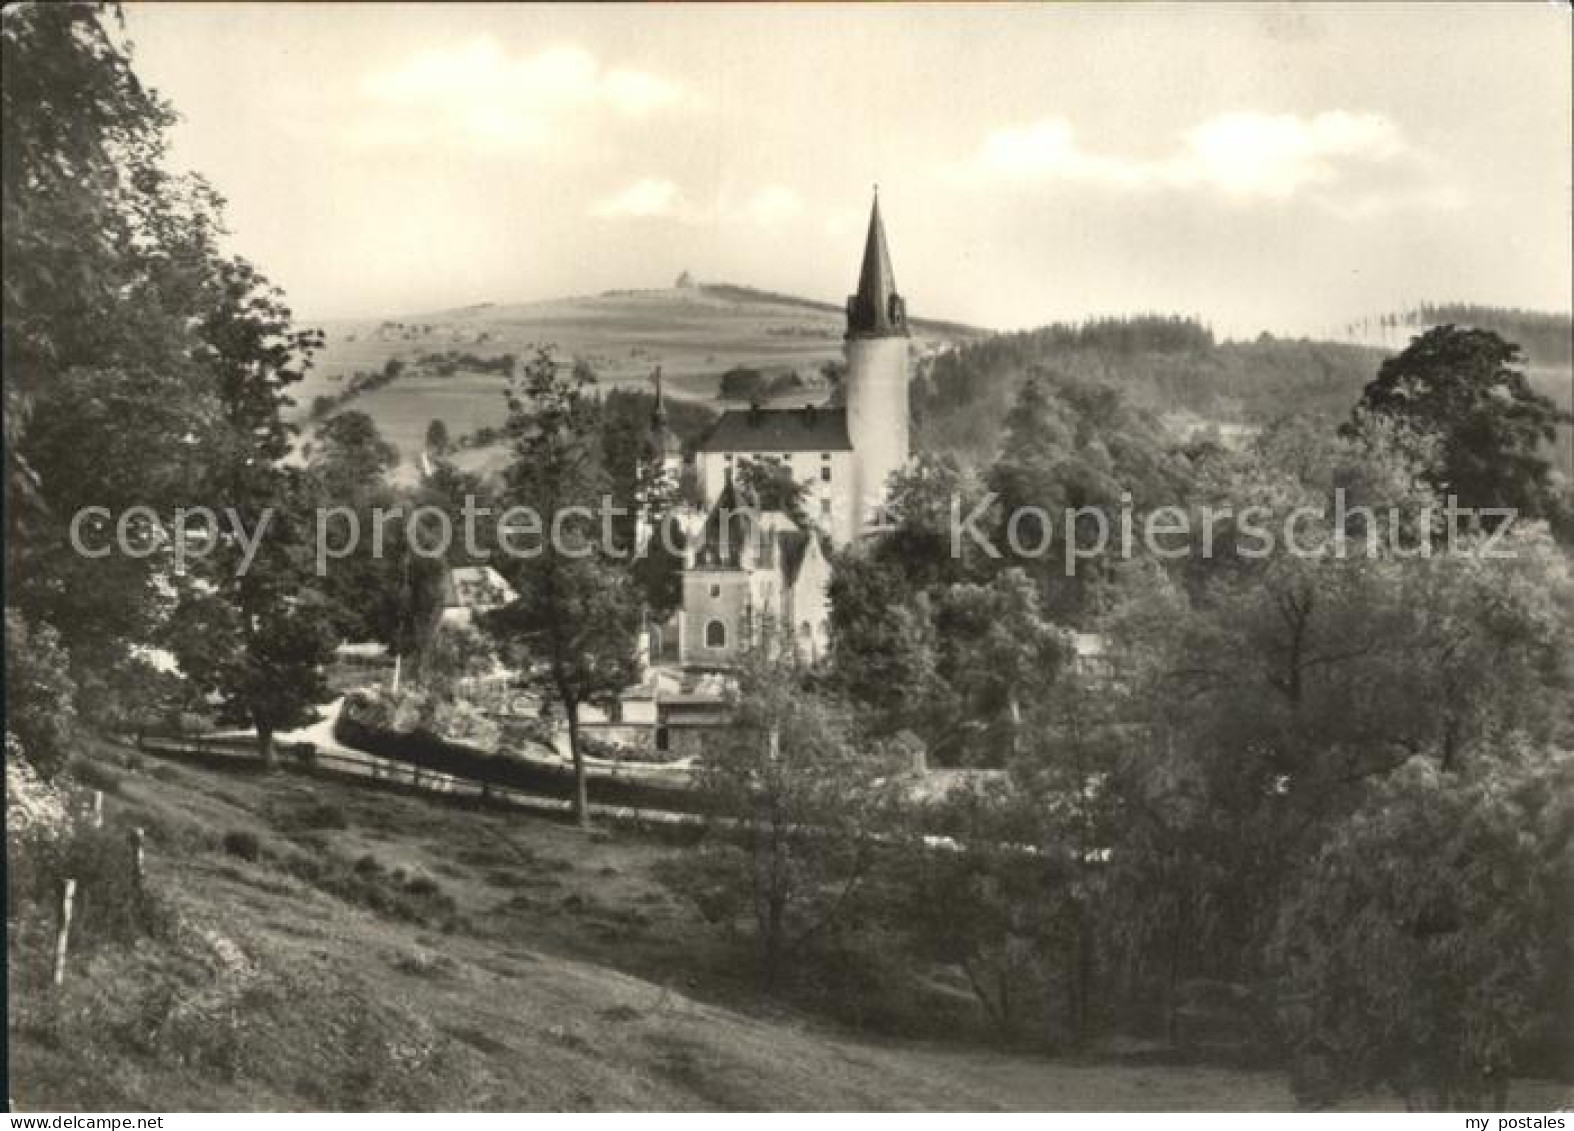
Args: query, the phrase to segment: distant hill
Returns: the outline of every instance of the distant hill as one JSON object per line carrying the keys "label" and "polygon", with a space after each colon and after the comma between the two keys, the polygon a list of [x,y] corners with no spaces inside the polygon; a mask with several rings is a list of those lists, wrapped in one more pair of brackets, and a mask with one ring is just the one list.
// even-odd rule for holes
{"label": "distant hill", "polygon": [[[565,358],[582,358],[594,368],[604,388],[646,388],[653,369],[660,364],[670,398],[713,404],[722,374],[740,366],[759,370],[770,377],[797,371],[806,378],[842,356],[843,310],[833,303],[719,283],[651,290],[631,290],[531,303],[486,303],[398,317],[327,321],[323,326],[328,339],[314,371],[296,392],[298,422],[310,425],[314,400],[369,412],[413,466],[430,419],[442,418],[455,438],[503,422],[503,357],[526,358],[539,344],[554,344]],[[956,323],[917,318],[913,322],[915,353],[925,359],[956,343],[981,339],[988,331]],[[460,460],[480,467],[489,458],[484,447],[465,452]],[[392,360],[399,375],[379,380]]]}
{"label": "distant hill", "polygon": [[[1161,415],[1179,435],[1214,427],[1226,438],[1250,433],[1275,418],[1293,415],[1343,419],[1384,360],[1428,325],[1421,316],[1447,313],[1455,323],[1482,325],[1490,312],[1491,327],[1516,342],[1522,337],[1536,343],[1526,370],[1533,386],[1567,408],[1574,408],[1574,373],[1568,361],[1542,361],[1557,354],[1554,330],[1570,325],[1568,317],[1474,307],[1476,318],[1463,318],[1464,307],[1418,307],[1413,329],[1397,317],[1389,320],[1394,345],[1387,349],[1372,344],[1277,338],[1266,333],[1251,341],[1218,341],[1202,323],[1172,316],[1148,315],[1051,326],[965,342],[925,367],[914,384],[912,401],[919,447],[954,452],[982,462],[992,459],[1001,437],[1004,418],[1023,380],[1035,372],[1055,372],[1118,386],[1131,401]],[[1564,427],[1552,453],[1560,469],[1574,476],[1574,430]]]}
{"label": "distant hill", "polygon": [[1574,318],[1570,314],[1460,303],[1426,303],[1406,311],[1373,316],[1351,322],[1344,328],[1348,339],[1399,349],[1414,335],[1434,326],[1449,324],[1489,330],[1520,346],[1532,363],[1538,366],[1568,366],[1574,362]]}

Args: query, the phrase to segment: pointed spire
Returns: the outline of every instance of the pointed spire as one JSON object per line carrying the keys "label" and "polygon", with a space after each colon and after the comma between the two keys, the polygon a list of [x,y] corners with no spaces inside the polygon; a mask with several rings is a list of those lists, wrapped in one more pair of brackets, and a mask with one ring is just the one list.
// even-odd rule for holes
{"label": "pointed spire", "polygon": [[876,184],[857,292],[847,302],[847,337],[880,337],[907,336],[908,332],[904,303],[897,290],[879,207],[878,188]]}
{"label": "pointed spire", "polygon": [[665,431],[667,420],[663,391],[661,366],[655,366],[651,379],[654,385],[654,403],[651,417],[653,431]]}

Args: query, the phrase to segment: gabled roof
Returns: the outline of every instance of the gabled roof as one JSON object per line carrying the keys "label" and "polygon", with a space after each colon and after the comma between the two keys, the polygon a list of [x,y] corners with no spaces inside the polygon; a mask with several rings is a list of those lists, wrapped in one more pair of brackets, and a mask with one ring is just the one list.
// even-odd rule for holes
{"label": "gabled roof", "polygon": [[794,585],[814,535],[800,528],[790,515],[780,511],[759,509],[758,501],[746,487],[735,483],[729,470],[724,486],[705,522],[695,549],[694,568],[704,570],[780,570],[785,586]]}
{"label": "gabled roof", "polygon": [[872,207],[857,293],[849,297],[847,304],[847,337],[904,337],[908,335],[905,305],[897,291],[890,257],[879,209],[878,189]]}
{"label": "gabled roof", "polygon": [[847,429],[845,408],[804,407],[793,409],[766,409],[730,410],[722,414],[697,449],[704,452],[783,452],[806,451],[842,452],[853,450]]}
{"label": "gabled roof", "polygon": [[739,569],[745,566],[747,552],[756,534],[755,518],[758,513],[758,502],[747,489],[736,485],[729,468],[724,485],[706,519],[695,549],[694,564],[699,569]]}

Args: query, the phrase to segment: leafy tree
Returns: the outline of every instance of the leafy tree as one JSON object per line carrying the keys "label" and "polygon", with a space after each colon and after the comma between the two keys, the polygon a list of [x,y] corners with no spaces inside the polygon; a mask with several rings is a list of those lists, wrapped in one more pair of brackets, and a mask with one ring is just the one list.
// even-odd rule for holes
{"label": "leafy tree", "polygon": [[[1054,615],[1072,618],[1092,612],[1106,574],[1110,553],[1078,558],[1070,552],[1097,546],[1101,531],[1117,531],[1122,508],[1128,503],[1139,513],[1184,497],[1186,470],[1171,451],[1158,420],[1129,406],[1116,387],[1039,372],[1023,384],[1006,419],[1006,439],[988,475],[989,487],[999,495],[1001,526],[994,540],[1002,553],[1010,554],[1013,529],[1023,554],[1018,563],[1038,577],[1049,609]],[[1078,517],[1076,528],[1067,529],[1065,515],[1085,510],[1103,515],[1103,525],[1090,514]]]}
{"label": "leafy tree", "polygon": [[[174,110],[138,80],[112,9],[89,5],[31,5],[7,11],[0,32],[6,79],[0,101],[3,134],[4,334],[8,602],[58,631],[79,680],[110,671],[154,632],[164,611],[157,578],[171,567],[166,546],[146,516],[134,514],[124,529],[138,556],[82,557],[69,545],[69,524],[82,506],[104,506],[114,513],[155,499],[168,508],[202,501],[203,438],[209,435],[215,401],[193,348],[192,327],[203,310],[219,224],[219,201],[199,178],[170,173],[164,155]],[[83,529],[89,545],[105,545],[113,531],[95,517]]]}
{"label": "leafy tree", "polygon": [[905,728],[921,736],[933,731],[933,709],[944,693],[937,677],[938,649],[928,597],[903,588],[896,568],[872,556],[846,552],[836,555],[828,589],[830,604],[830,679],[840,692],[869,712],[869,722],[877,733],[895,733]]}
{"label": "leafy tree", "polygon": [[1457,495],[1462,505],[1473,508],[1512,508],[1525,517],[1561,517],[1569,502],[1554,482],[1543,446],[1555,442],[1557,425],[1574,423],[1574,416],[1529,386],[1519,348],[1491,331],[1442,325],[1417,336],[1403,352],[1385,361],[1363,393],[1347,433],[1361,430],[1363,415],[1399,419],[1418,430],[1439,435],[1441,443],[1429,476],[1437,490]]}
{"label": "leafy tree", "polygon": [[740,663],[730,725],[706,753],[694,783],[714,822],[699,850],[676,864],[671,879],[714,921],[730,926],[740,914],[751,922],[761,973],[767,983],[775,983],[807,946],[833,932],[850,912],[874,864],[878,835],[892,802],[888,763],[856,751],[842,711],[806,688],[792,654],[768,631]]}
{"label": "leafy tree", "polygon": [[1023,572],[1009,569],[986,584],[960,583],[940,591],[935,598],[934,629],[938,642],[937,675],[951,695],[946,711],[951,719],[932,744],[937,753],[976,764],[997,765],[1018,751],[1027,707],[1047,700],[1067,653],[1064,631],[1043,617],[1036,588]]}
{"label": "leafy tree", "polygon": [[1478,1110],[1488,1099],[1504,1110],[1509,1081],[1528,1042],[1548,1035],[1561,1020],[1552,1011],[1567,995],[1557,981],[1569,968],[1556,960],[1571,931],[1566,895],[1574,876],[1574,768],[1567,758],[1524,753],[1481,759],[1484,772],[1458,776],[1440,772],[1434,761],[1418,758],[1375,787],[1363,804],[1338,826],[1298,878],[1279,914],[1273,946],[1282,1021],[1294,1055],[1296,1091],[1308,1102],[1324,1103],[1387,1086],[1414,1108]]}
{"label": "leafy tree", "polygon": [[760,511],[778,511],[788,514],[802,527],[807,528],[811,525],[804,505],[807,495],[808,485],[793,478],[791,466],[769,460],[750,460],[741,462],[737,475],[739,486],[752,492]]}
{"label": "leafy tree", "polygon": [[427,452],[435,456],[446,456],[452,449],[452,444],[446,423],[440,419],[433,419],[428,425],[425,435],[425,447]]}
{"label": "leafy tree", "polygon": [[595,377],[585,366],[564,374],[550,351],[541,350],[510,386],[508,431],[514,442],[515,461],[505,474],[504,505],[531,507],[542,520],[545,544],[534,557],[510,556],[504,567],[519,599],[485,616],[484,626],[531,682],[556,700],[565,717],[576,779],[575,814],[582,827],[589,824],[587,779],[580,732],[580,712],[583,704],[608,704],[639,677],[637,638],[641,607],[627,572],[614,563],[594,532],[567,522],[571,507],[596,507],[606,487],[598,450],[598,407],[591,393]]}
{"label": "leafy tree", "polygon": [[[1042,822],[1025,795],[1002,782],[957,790],[929,806],[906,825],[912,836],[896,863],[897,919],[919,959],[959,968],[990,1024],[1008,1041],[1022,1038],[1031,1022],[1051,1020],[1063,976],[1056,941],[1064,929],[1070,876],[1067,857],[1058,845],[1046,852],[1036,851]],[[947,838],[943,848],[934,846],[929,829],[944,828]]]}
{"label": "leafy tree", "polygon": [[76,718],[76,688],[69,671],[68,657],[60,643],[58,635],[50,626],[30,626],[16,609],[5,610],[5,703],[7,736],[15,735],[29,764],[44,778],[52,777],[68,759]]}
{"label": "leafy tree", "polygon": [[258,534],[249,559],[236,538],[220,538],[191,584],[184,585],[170,628],[171,648],[196,686],[220,695],[231,718],[252,723],[264,762],[273,762],[273,736],[278,730],[312,720],[314,705],[329,698],[322,672],[336,644],[327,602],[310,583],[313,496],[304,471],[282,464],[292,446],[293,428],[282,418],[290,387],[301,380],[321,342],[321,332],[295,329],[281,296],[245,261],[218,262],[212,284],[212,301],[199,328],[202,362],[213,376],[221,406],[210,476],[211,488],[233,508],[244,529]]}
{"label": "leafy tree", "polygon": [[381,492],[386,485],[385,474],[399,464],[399,453],[395,446],[383,438],[374,421],[368,414],[357,411],[347,411],[334,416],[317,427],[308,465],[327,498],[344,502],[363,502]]}

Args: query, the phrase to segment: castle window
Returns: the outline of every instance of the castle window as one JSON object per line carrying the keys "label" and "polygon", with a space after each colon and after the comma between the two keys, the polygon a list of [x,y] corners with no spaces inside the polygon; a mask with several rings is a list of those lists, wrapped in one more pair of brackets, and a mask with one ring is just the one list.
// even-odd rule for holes
{"label": "castle window", "polygon": [[832,468],[828,463],[821,466],[820,473],[820,477],[823,482],[830,482],[832,478]]}
{"label": "castle window", "polygon": [[656,728],[654,741],[656,749],[664,752],[670,750],[670,733],[669,728],[665,725],[661,725]]}
{"label": "castle window", "polygon": [[721,594],[721,585],[713,583],[710,587],[710,596],[713,598],[719,598]]}
{"label": "castle window", "polygon": [[831,499],[827,497],[823,497],[820,501],[820,508],[823,516],[829,517],[831,513],[832,507]]}
{"label": "castle window", "polygon": [[709,648],[724,648],[726,644],[726,631],[724,623],[719,620],[712,620],[705,626],[705,646]]}

